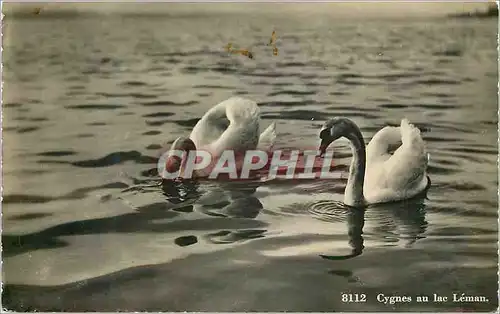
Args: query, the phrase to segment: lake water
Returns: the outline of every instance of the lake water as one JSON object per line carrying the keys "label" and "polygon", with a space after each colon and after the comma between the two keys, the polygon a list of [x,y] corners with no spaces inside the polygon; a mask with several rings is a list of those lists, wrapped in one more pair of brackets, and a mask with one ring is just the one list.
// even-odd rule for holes
{"label": "lake water", "polygon": [[[497,19],[485,20],[367,20],[339,21],[322,15],[305,17],[268,12],[264,14],[109,17],[25,18],[5,21],[3,132],[3,306],[11,310],[68,311],[429,311],[495,310],[498,306],[497,263],[498,216],[497,129]],[[190,183],[160,186],[154,171],[159,149],[179,136],[186,136],[208,108],[236,94],[257,101],[262,109],[262,128],[277,121],[278,148],[310,147],[318,143],[318,131],[324,121],[335,116],[349,117],[359,125],[367,141],[385,124],[397,125],[404,116],[420,128],[430,154],[429,174],[433,183],[426,198],[371,207],[364,211],[346,209],[341,203],[346,179],[300,182],[272,181],[264,184]],[[346,178],[351,155],[346,141],[339,140],[333,147],[338,165]],[[252,47],[255,59],[226,53],[223,48],[230,41],[237,48]],[[413,301],[387,305],[377,300],[377,294],[409,296]],[[452,293],[486,297],[486,302],[452,303]],[[275,57],[267,44],[273,29],[277,31],[279,55]],[[345,293],[366,294],[365,302],[342,302]],[[433,293],[450,298],[445,302],[432,302]],[[415,301],[422,294],[430,297],[429,303]]]}

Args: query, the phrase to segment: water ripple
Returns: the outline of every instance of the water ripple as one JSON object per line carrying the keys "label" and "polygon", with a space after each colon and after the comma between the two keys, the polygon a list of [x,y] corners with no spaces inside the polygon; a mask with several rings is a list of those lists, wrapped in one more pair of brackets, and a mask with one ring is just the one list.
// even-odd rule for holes
{"label": "water ripple", "polygon": [[141,103],[141,105],[146,107],[171,106],[188,106],[193,105],[198,103],[198,101],[188,101],[183,103],[179,103],[171,101],[163,100],[165,101],[153,101],[149,102]]}

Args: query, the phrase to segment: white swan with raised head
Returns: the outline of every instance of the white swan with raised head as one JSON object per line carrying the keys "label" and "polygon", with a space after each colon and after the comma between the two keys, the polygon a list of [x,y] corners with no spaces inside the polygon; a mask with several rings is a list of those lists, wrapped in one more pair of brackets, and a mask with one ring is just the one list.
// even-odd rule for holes
{"label": "white swan with raised head", "polygon": [[[350,141],[353,155],[350,167],[350,171],[344,195],[344,203],[349,206],[359,207],[371,204],[399,201],[411,198],[425,191],[430,185],[430,180],[427,174],[428,155],[425,148],[425,144],[418,129],[406,119],[402,119],[400,127],[386,126],[374,135],[368,146],[366,146],[360,130],[354,122],[346,118],[336,117],[326,122],[320,132],[320,151],[322,155],[331,143],[339,138],[344,137]],[[390,146],[401,144],[397,150],[391,155],[389,151]]]}
{"label": "white swan with raised head", "polygon": [[[201,119],[197,122],[188,138],[182,137],[177,138],[173,143],[170,150],[176,150],[187,151],[201,149],[209,152],[213,156],[219,156],[226,150],[230,150],[242,152],[249,150],[256,150],[270,151],[274,145],[276,140],[276,126],[275,121],[260,134],[260,110],[256,102],[240,97],[232,97],[210,108]],[[181,160],[177,159],[174,163],[170,163],[170,172],[177,171],[181,166]]]}

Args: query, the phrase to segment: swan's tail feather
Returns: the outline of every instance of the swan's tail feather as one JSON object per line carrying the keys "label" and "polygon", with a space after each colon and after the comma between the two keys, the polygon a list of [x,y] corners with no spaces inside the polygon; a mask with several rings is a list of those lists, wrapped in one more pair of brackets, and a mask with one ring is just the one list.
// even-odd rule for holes
{"label": "swan's tail feather", "polygon": [[419,147],[424,148],[424,142],[421,136],[420,130],[412,124],[410,123],[408,119],[404,118],[401,122],[401,138],[403,145],[405,144],[410,145],[414,147]]}
{"label": "swan's tail feather", "polygon": [[407,119],[403,119],[401,123],[401,131],[403,146],[402,150],[403,154],[399,156],[405,163],[406,170],[408,174],[406,177],[408,186],[414,186],[414,189],[423,190],[427,183],[426,169],[428,164],[429,155],[426,151],[425,143],[421,136],[421,131],[407,120]]}
{"label": "swan's tail feather", "polygon": [[259,139],[258,148],[260,150],[270,151],[273,147],[275,144],[277,136],[276,131],[276,123],[272,121],[271,125],[262,132]]}

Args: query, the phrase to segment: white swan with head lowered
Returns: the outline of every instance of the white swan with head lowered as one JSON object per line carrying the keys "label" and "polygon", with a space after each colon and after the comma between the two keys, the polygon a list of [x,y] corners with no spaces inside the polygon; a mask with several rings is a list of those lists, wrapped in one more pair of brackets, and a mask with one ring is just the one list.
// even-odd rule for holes
{"label": "white swan with head lowered", "polygon": [[[339,138],[344,137],[350,141],[353,154],[347,185],[345,190],[344,201],[346,205],[358,207],[372,204],[399,201],[411,198],[425,191],[430,186],[430,180],[427,175],[428,156],[426,152],[425,145],[419,130],[406,119],[402,119],[400,127],[386,126],[374,135],[368,146],[366,146],[360,130],[354,122],[348,119],[336,117],[326,122],[320,132],[321,143],[320,150],[322,155],[331,143]],[[402,143],[392,156],[389,152],[389,147]]]}
{"label": "white swan with head lowered", "polygon": [[[256,102],[240,97],[232,97],[210,108],[201,119],[197,122],[188,138],[182,137],[177,138],[173,143],[170,150],[176,150],[187,151],[201,149],[209,152],[213,156],[219,156],[226,150],[231,150],[243,152],[249,150],[257,150],[270,151],[274,145],[276,140],[276,124],[274,122],[260,134],[260,110]],[[177,159],[175,163],[171,165],[169,172],[177,171],[181,166],[181,160]]]}

